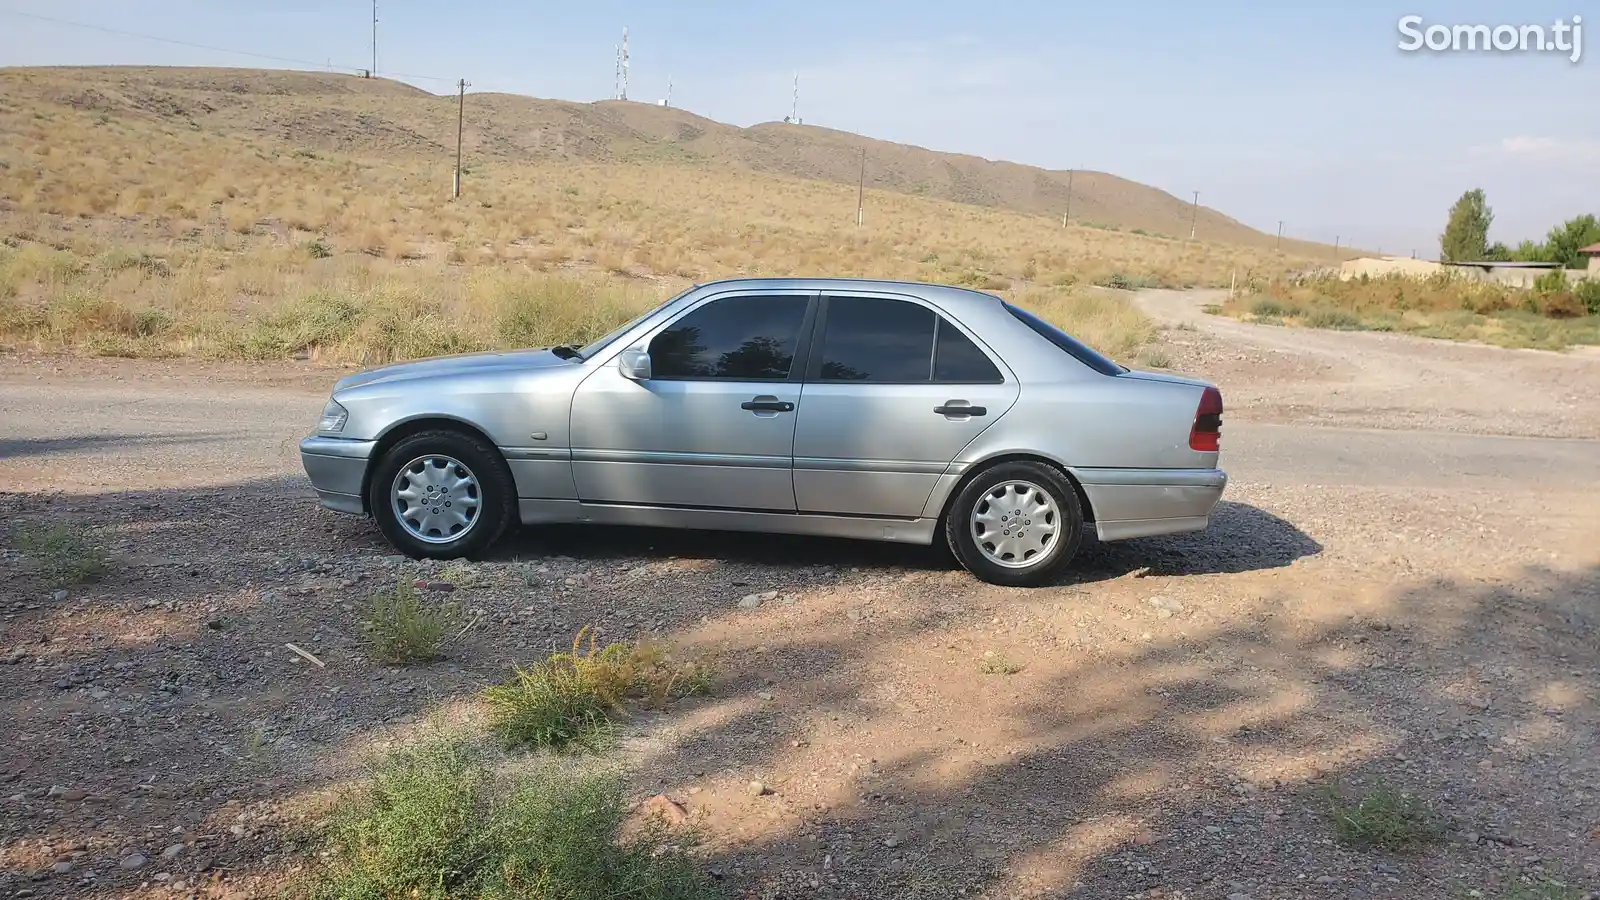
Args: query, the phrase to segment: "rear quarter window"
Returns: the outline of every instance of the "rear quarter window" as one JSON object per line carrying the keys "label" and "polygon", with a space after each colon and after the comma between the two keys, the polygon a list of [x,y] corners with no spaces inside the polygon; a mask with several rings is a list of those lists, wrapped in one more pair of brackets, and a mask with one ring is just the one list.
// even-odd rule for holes
{"label": "rear quarter window", "polygon": [[1041,336],[1085,365],[1104,375],[1121,375],[1129,370],[1032,313],[1019,307],[1003,302],[1005,309]]}

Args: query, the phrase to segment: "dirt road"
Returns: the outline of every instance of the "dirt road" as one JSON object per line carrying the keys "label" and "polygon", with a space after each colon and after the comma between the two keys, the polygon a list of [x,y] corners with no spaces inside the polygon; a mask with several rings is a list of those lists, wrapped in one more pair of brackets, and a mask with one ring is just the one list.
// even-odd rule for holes
{"label": "dirt road", "polygon": [[[1600,589],[1600,443],[1547,436],[1595,436],[1596,371],[1583,359],[1388,341],[1383,336],[1282,332],[1190,317],[1200,299],[1156,293],[1144,299],[1157,314],[1196,323],[1164,333],[1177,367],[1216,379],[1228,397],[1223,458],[1235,480],[1205,534],[1088,546],[1068,582],[1032,592],[985,587],[915,548],[649,531],[533,531],[515,538],[490,562],[450,570],[396,560],[368,523],[316,510],[298,470],[295,443],[317,413],[332,374],[295,368],[0,359],[0,484],[6,531],[61,518],[86,524],[111,545],[116,563],[103,582],[56,593],[15,552],[0,552],[0,851],[0,897],[251,896],[273,889],[308,850],[299,837],[302,812],[378,742],[418,731],[442,710],[471,722],[474,691],[593,623],[611,640],[652,636],[719,661],[713,696],[633,718],[620,751],[635,797],[666,793],[705,829],[709,866],[732,895],[769,898],[1030,897],[1294,898],[1508,896],[1516,880],[1600,889]],[[361,605],[374,589],[413,578],[450,584],[480,621],[440,664],[402,669],[373,664],[357,630]],[[1349,847],[1333,841],[1326,793],[1369,791],[1379,778],[1423,797],[1449,826],[1443,842],[1410,854]],[[291,641],[327,663],[318,669],[283,647]]]}

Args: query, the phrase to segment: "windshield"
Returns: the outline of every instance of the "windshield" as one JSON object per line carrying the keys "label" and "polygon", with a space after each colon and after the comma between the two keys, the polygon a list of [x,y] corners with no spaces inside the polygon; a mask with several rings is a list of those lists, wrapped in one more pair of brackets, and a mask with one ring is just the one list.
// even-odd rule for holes
{"label": "windshield", "polygon": [[632,320],[590,343],[579,350],[581,360],[591,359],[597,353],[601,351],[609,344],[642,322],[684,296],[694,287],[687,290],[646,311]]}
{"label": "windshield", "polygon": [[1005,308],[1013,315],[1026,324],[1036,332],[1089,367],[1104,375],[1119,375],[1129,370],[1090,347],[1067,334],[1055,326],[1024,309],[1005,303]]}

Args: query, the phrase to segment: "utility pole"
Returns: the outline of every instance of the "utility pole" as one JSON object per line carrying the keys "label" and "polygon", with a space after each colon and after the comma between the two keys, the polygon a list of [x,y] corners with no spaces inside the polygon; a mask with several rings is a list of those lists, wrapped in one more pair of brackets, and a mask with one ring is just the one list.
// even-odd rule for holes
{"label": "utility pole", "polygon": [[791,114],[790,121],[796,124],[799,124],[798,113],[798,73],[794,74]]}
{"label": "utility pole", "polygon": [[861,156],[860,169],[860,173],[858,183],[858,212],[856,224],[858,228],[862,226],[864,219],[864,179],[865,167],[867,156],[867,150],[863,147]]}
{"label": "utility pole", "polygon": [[1198,191],[1194,191],[1194,201],[1192,209],[1191,222],[1191,232],[1189,236],[1189,240],[1194,240],[1196,236],[1196,228],[1198,205]]}
{"label": "utility pole", "polygon": [[1068,170],[1067,193],[1065,209],[1062,220],[1062,224],[1063,228],[1067,227],[1070,219],[1070,211],[1072,199],[1072,190],[1074,170]]}
{"label": "utility pole", "polygon": [[369,77],[377,78],[377,36],[378,14],[378,4],[377,0],[373,0],[372,5],[372,26],[371,49],[372,60]]}
{"label": "utility pole", "polygon": [[1278,225],[1277,240],[1275,244],[1275,252],[1281,252],[1281,243],[1284,220],[1279,220]]}
{"label": "utility pole", "polygon": [[1339,257],[1339,248],[1340,240],[1341,236],[1336,235],[1336,238],[1334,246],[1334,254],[1336,259],[1340,258]]}
{"label": "utility pole", "polygon": [[665,103],[666,107],[671,107],[672,85],[672,77],[669,72],[667,80],[667,89]]}
{"label": "utility pole", "polygon": [[457,150],[453,194],[455,198],[459,198],[461,193],[463,168],[462,161],[463,134],[464,128],[464,96],[465,88],[470,85],[464,78],[458,81],[458,123]]}

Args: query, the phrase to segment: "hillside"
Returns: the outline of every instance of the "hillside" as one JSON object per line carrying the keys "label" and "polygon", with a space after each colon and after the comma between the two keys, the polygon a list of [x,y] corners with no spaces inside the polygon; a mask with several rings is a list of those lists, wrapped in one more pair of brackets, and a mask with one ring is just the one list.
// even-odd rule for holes
{"label": "hillside", "polygon": [[[1058,218],[1067,207],[1068,173],[897,144],[815,126],[771,122],[740,129],[683,110],[627,101],[580,103],[492,93],[468,94],[464,142],[469,159],[478,163],[660,163],[735,169],[856,186],[863,149],[867,155],[867,188]],[[109,67],[0,69],[0,93],[16,102],[31,100],[114,116],[134,116],[232,136],[246,136],[296,148],[321,149],[356,155],[434,159],[454,157],[456,102],[398,82],[334,74],[270,70]],[[1193,213],[1189,203],[1168,193],[1107,173],[1080,170],[1071,177],[1072,220],[1186,238]],[[1202,205],[1194,223],[1200,240],[1270,248],[1275,239]],[[1332,249],[1293,241],[1292,251],[1322,256]]]}

